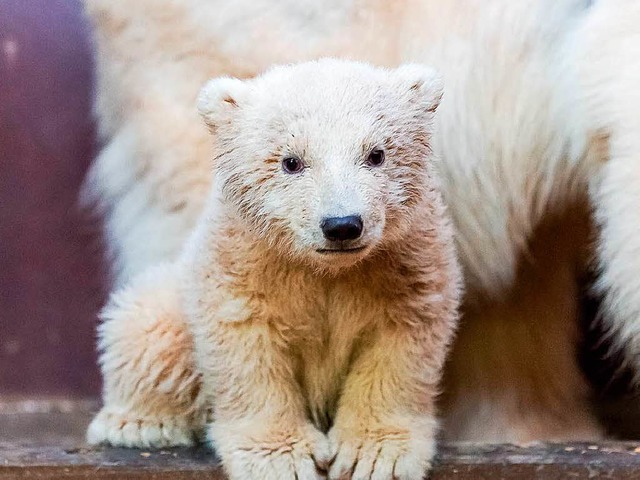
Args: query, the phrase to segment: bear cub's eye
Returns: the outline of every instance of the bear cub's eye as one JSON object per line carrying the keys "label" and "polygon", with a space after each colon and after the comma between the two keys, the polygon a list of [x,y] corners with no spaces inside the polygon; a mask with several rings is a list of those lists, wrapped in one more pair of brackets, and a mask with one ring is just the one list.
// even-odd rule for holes
{"label": "bear cub's eye", "polygon": [[369,155],[366,162],[368,166],[376,167],[382,165],[385,159],[385,152],[381,149],[374,149]]}
{"label": "bear cub's eye", "polygon": [[299,159],[295,157],[287,157],[282,160],[282,166],[284,171],[289,174],[293,174],[300,173],[304,168],[303,162]]}

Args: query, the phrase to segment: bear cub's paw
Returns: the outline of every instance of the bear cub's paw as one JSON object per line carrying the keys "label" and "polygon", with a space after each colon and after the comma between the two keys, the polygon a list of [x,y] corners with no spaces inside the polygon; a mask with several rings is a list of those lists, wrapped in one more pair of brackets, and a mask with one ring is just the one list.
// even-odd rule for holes
{"label": "bear cub's paw", "polygon": [[94,445],[110,445],[116,447],[141,448],[163,448],[183,446],[192,446],[198,443],[198,437],[192,426],[186,421],[174,418],[151,418],[147,416],[138,416],[110,411],[103,409],[94,419],[89,426],[87,434],[87,443]]}
{"label": "bear cub's paw", "polygon": [[431,437],[418,429],[405,429],[392,426],[380,426],[365,429],[341,428],[338,424],[329,434],[332,455],[334,459],[328,474],[329,480],[349,479],[354,480],[422,480],[432,467],[431,462],[435,452],[435,442]]}
{"label": "bear cub's paw", "polygon": [[294,428],[283,422],[260,431],[243,430],[233,426],[212,425],[210,433],[217,451],[222,457],[230,479],[237,480],[259,479],[264,480],[321,480],[325,478],[331,460],[328,439],[311,424]]}

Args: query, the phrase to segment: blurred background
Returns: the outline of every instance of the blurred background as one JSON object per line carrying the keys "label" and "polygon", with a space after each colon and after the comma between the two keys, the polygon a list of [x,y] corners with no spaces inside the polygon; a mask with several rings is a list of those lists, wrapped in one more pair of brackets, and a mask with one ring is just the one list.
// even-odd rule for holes
{"label": "blurred background", "polygon": [[80,2],[75,0],[0,0],[0,405],[0,411],[14,408],[19,399],[32,398],[31,408],[40,408],[32,401],[42,398],[90,398],[99,395],[100,382],[96,361],[94,336],[97,311],[103,302],[106,290],[99,221],[79,208],[78,195],[83,177],[95,151],[94,130],[91,109],[93,67],[88,25],[82,15]]}

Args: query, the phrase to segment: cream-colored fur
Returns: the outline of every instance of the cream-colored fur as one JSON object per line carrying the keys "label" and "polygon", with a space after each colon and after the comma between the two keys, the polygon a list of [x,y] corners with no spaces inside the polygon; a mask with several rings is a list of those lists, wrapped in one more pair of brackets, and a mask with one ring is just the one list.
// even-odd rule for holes
{"label": "cream-colored fur", "polygon": [[[206,134],[192,110],[200,83],[214,75],[252,76],[272,64],[330,55],[357,58],[388,66],[408,61],[434,64],[445,76],[446,94],[438,114],[434,146],[443,160],[439,165],[445,200],[453,217],[468,292],[460,340],[454,347],[448,384],[455,386],[445,405],[447,436],[458,439],[529,440],[595,439],[603,433],[588,408],[589,389],[575,360],[577,298],[575,272],[585,267],[571,249],[557,248],[554,236],[545,238],[545,247],[532,254],[542,222],[549,216],[563,216],[588,195],[596,211],[598,259],[601,271],[599,282],[611,331],[633,364],[637,363],[640,303],[635,285],[635,236],[640,226],[634,217],[638,171],[632,160],[638,140],[638,3],[633,0],[485,0],[428,0],[274,1],[160,0],[132,4],[124,0],[85,0],[97,31],[99,87],[97,109],[107,144],[94,166],[87,189],[105,206],[108,233],[120,282],[154,263],[175,258],[200,215],[209,189]],[[556,223],[566,244],[584,243],[569,222]],[[559,357],[521,347],[536,344],[553,346]],[[486,348],[485,328],[491,330],[495,348]],[[572,420],[558,428],[557,416]],[[553,259],[546,258],[547,249],[559,252]]]}
{"label": "cream-colored fur", "polygon": [[595,210],[595,217],[601,230],[597,251],[600,274],[597,287],[604,299],[603,310],[614,340],[619,349],[628,353],[628,362],[640,376],[640,276],[637,265],[640,258],[640,216],[637,209],[640,204],[640,28],[640,3],[632,0],[612,0],[595,4],[593,13],[580,29],[579,36],[580,47],[578,60],[581,98],[591,135],[598,140],[596,147],[604,151],[597,173],[590,180],[590,190]]}
{"label": "cream-colored fur", "polygon": [[[200,111],[216,138],[213,156],[214,182],[203,216],[179,259],[170,264],[152,268],[111,299],[100,332],[106,404],[89,429],[89,442],[119,445],[158,446],[192,443],[210,415],[207,432],[231,479],[300,480],[323,478],[316,468],[327,469],[330,479],[353,478],[381,480],[422,478],[431,464],[436,430],[435,400],[447,350],[456,322],[461,273],[455,261],[453,231],[446,219],[430,147],[434,111],[440,101],[442,89],[433,70],[412,64],[388,71],[357,63],[326,60],[273,69],[251,82],[222,77],[207,84],[200,98]],[[324,218],[360,215],[365,229],[356,240],[335,241],[325,238],[321,225]],[[294,156],[305,163],[299,174],[283,171],[283,159]],[[385,162],[378,166],[366,164],[371,150],[384,150]]]}

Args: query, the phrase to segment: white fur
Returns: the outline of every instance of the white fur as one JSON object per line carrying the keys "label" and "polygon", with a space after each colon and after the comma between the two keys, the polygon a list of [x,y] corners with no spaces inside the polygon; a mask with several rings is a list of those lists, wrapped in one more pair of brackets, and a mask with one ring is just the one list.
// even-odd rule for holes
{"label": "white fur", "polygon": [[638,236],[640,226],[640,85],[640,3],[630,0],[614,0],[595,4],[593,16],[581,27],[579,54],[580,92],[591,134],[599,141],[594,146],[604,152],[591,179],[591,193],[597,221],[601,230],[600,240],[597,251],[600,273],[596,289],[604,296],[603,313],[618,348],[629,353],[629,363],[640,375],[640,275],[637,264],[640,257],[640,242]]}

